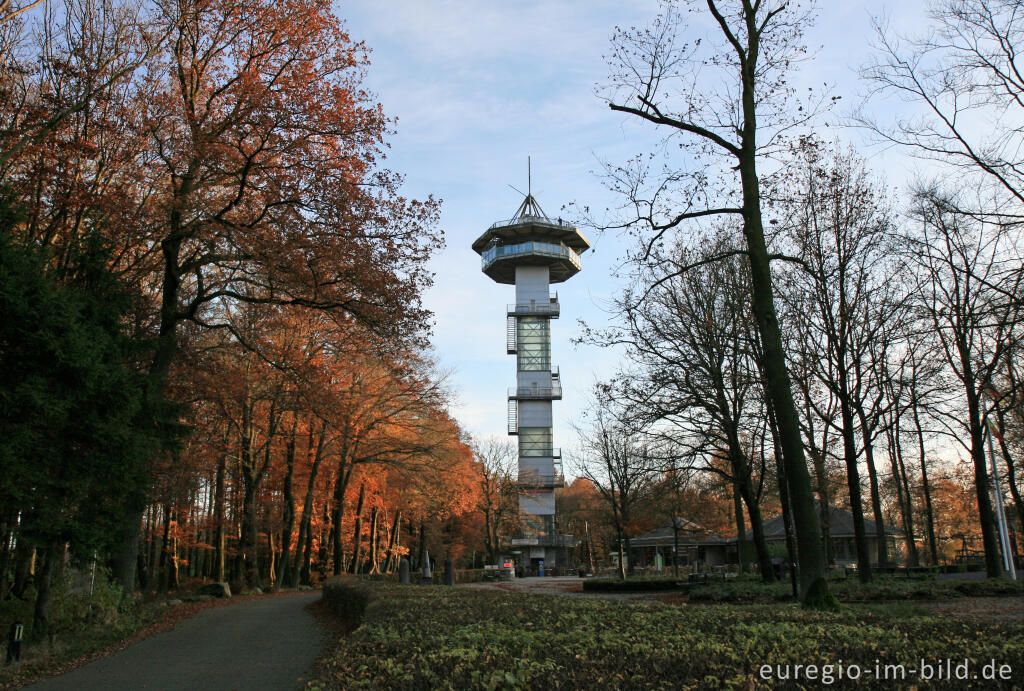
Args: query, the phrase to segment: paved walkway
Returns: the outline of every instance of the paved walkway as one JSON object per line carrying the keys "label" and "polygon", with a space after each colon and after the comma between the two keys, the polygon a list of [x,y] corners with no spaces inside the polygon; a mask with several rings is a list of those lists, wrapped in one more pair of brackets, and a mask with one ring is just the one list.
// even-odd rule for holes
{"label": "paved walkway", "polygon": [[197,616],[179,623],[173,630],[150,637],[109,657],[30,687],[42,691],[74,690],[221,691],[271,691],[302,688],[312,675],[314,663],[324,643],[323,633],[312,614],[303,609],[321,596],[318,592],[257,599],[202,611]]}

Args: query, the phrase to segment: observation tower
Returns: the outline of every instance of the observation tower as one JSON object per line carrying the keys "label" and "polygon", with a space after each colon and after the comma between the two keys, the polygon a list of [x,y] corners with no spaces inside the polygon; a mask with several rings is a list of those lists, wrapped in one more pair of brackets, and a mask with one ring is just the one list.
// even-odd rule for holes
{"label": "observation tower", "polygon": [[515,285],[515,303],[507,305],[507,353],[517,355],[516,385],[508,390],[508,434],[518,436],[519,512],[523,533],[511,540],[507,550],[522,557],[519,562],[533,570],[571,567],[575,537],[556,533],[554,489],[564,485],[560,449],[553,446],[552,401],[563,398],[559,370],[551,362],[551,320],[559,317],[560,309],[557,294],[550,294],[550,284],[566,281],[581,270],[580,254],[589,249],[590,243],[575,226],[560,219],[552,220],[543,211],[529,191],[512,219],[495,222],[471,246],[482,257],[482,271],[497,283]]}

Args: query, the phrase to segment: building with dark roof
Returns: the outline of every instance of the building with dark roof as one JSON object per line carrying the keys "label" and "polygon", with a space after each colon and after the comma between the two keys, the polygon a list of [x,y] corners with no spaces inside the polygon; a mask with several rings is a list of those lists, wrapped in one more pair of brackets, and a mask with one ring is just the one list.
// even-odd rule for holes
{"label": "building with dark roof", "polygon": [[[855,536],[853,515],[849,511],[830,505],[828,515],[828,533],[833,561],[836,565],[852,566],[856,564]],[[785,529],[782,514],[762,523],[767,544],[785,544]],[[865,517],[864,524],[871,563],[877,565],[878,542],[876,522]],[[903,533],[891,526],[883,525],[884,531],[888,545],[888,554],[896,555],[896,538],[903,538]],[[753,540],[752,529],[745,532],[746,540]],[[824,518],[818,506],[819,518]]]}
{"label": "building with dark roof", "polygon": [[[664,525],[629,540],[631,562],[636,568],[669,568],[675,563],[677,554],[679,566],[720,566],[739,563],[736,537],[723,538],[692,522],[682,518],[677,518]],[[853,515],[848,511],[834,506],[828,512],[829,538],[834,564],[842,566],[852,566],[856,564]],[[766,541],[773,552],[784,554],[785,544],[784,518],[780,515],[762,523]],[[872,520],[864,518],[869,553],[873,564],[877,564],[877,544],[876,523]],[[896,540],[904,535],[890,525],[884,527],[890,555],[896,555]],[[753,536],[752,529],[745,532],[745,539],[752,544]]]}

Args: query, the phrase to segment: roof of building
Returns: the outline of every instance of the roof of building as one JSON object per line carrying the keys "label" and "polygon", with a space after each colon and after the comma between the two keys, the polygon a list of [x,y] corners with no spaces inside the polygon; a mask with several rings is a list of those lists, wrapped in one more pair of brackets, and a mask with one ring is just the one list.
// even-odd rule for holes
{"label": "roof of building", "polygon": [[671,545],[674,541],[674,535],[673,522],[677,526],[679,535],[679,544],[688,546],[697,545],[724,545],[730,541],[712,533],[702,526],[682,518],[676,517],[664,525],[631,539],[630,546],[639,547],[657,545]]}
{"label": "roof of building", "polygon": [[[855,536],[853,515],[850,511],[830,505],[829,510],[829,534],[831,538],[851,538]],[[786,534],[782,514],[763,523],[763,528],[766,540],[784,539]],[[865,532],[869,538],[875,537],[877,531],[875,521],[864,517]],[[902,536],[902,532],[891,526],[885,524],[884,529],[886,534],[890,536]],[[745,539],[752,539],[753,535],[752,530],[746,530]],[[821,517],[819,506],[816,501],[816,510]]]}

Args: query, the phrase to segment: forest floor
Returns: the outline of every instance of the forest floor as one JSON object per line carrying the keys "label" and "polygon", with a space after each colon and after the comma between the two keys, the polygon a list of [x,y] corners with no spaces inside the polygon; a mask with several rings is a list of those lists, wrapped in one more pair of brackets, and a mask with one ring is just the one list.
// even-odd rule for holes
{"label": "forest floor", "polygon": [[43,691],[103,689],[112,691],[144,688],[150,691],[166,689],[227,690],[235,689],[270,690],[302,688],[313,675],[315,663],[325,641],[325,632],[310,607],[320,599],[319,591],[259,597],[200,611],[194,617],[180,621],[173,629],[146,638],[111,655],[29,687]]}

